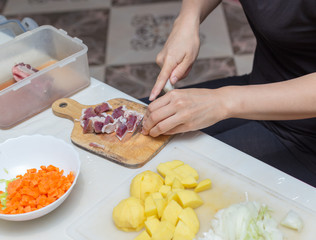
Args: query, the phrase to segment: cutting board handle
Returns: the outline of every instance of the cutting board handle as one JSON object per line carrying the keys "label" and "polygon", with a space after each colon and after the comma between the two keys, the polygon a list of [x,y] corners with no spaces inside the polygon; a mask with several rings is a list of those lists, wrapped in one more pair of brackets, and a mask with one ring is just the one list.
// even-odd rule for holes
{"label": "cutting board handle", "polygon": [[82,111],[82,109],[86,107],[86,106],[81,104],[74,100],[69,98],[63,98],[55,101],[52,105],[52,109],[55,115],[56,115],[60,117],[67,118],[73,121],[80,118]]}

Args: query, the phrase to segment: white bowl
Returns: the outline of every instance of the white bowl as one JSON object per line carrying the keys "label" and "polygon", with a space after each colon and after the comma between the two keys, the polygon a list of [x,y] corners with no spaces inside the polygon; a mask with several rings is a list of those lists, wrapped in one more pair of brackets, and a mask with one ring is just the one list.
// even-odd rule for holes
{"label": "white bowl", "polygon": [[[80,162],[79,155],[72,146],[64,141],[51,136],[35,135],[31,135],[29,136],[23,136],[5,141],[4,143],[0,144],[0,179],[11,179],[20,174],[25,174],[27,169],[33,168],[40,169],[40,166],[45,165],[43,166],[53,165],[64,171],[64,175],[68,175],[71,170],[74,174],[76,176],[72,185],[65,194],[54,202],[40,209],[31,212],[20,214],[0,214],[0,219],[15,221],[21,221],[34,219],[43,216],[57,208],[68,196],[76,183],[80,170]],[[5,184],[0,184],[0,190],[5,191]]]}

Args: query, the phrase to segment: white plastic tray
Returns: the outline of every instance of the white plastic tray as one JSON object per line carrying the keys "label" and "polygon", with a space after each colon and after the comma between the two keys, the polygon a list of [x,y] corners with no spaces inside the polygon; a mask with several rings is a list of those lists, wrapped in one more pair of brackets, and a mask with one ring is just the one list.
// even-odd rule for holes
{"label": "white plastic tray", "polygon": [[[245,200],[262,202],[268,205],[273,212],[272,215],[279,223],[289,210],[293,210],[301,216],[304,222],[304,228],[300,233],[279,226],[284,235],[284,240],[295,240],[299,239],[306,240],[310,240],[315,239],[316,233],[315,225],[316,221],[316,213],[313,211],[304,207],[296,202],[266,188],[259,183],[254,182],[246,177],[228,169],[220,165],[211,159],[201,155],[195,152],[184,148],[175,147],[167,151],[162,151],[159,155],[160,162],[164,162],[179,159],[197,169],[200,176],[200,180],[207,178],[211,179],[213,183],[212,189],[199,194],[206,203],[196,210],[200,223],[200,230],[197,236],[200,236],[210,228],[210,221],[217,210]],[[152,161],[139,171],[132,176],[129,180],[125,182],[111,194],[102,199],[94,206],[85,213],[67,229],[67,234],[74,239],[79,240],[99,240],[103,239],[112,240],[121,239],[132,240],[140,233],[134,232],[128,233],[118,230],[114,225],[112,218],[112,211],[119,201],[129,196],[129,188],[132,178],[137,174],[148,169],[156,172],[157,161]],[[111,183],[104,183],[105,185]]]}

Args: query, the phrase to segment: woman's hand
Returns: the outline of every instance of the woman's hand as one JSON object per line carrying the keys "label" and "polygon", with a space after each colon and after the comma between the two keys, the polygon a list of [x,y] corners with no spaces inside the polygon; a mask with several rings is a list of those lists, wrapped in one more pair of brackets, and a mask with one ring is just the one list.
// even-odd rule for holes
{"label": "woman's hand", "polygon": [[143,128],[142,133],[145,135],[151,135],[153,138],[162,134],[168,135],[200,129],[214,124],[217,122],[226,118],[227,114],[224,100],[225,98],[219,90],[201,89],[176,89],[169,92],[156,100],[149,105],[143,121]]}
{"label": "woman's hand", "polygon": [[200,45],[199,33],[199,29],[200,19],[196,17],[196,18],[187,16],[183,17],[179,16],[176,20],[173,27],[172,31],[169,36],[161,52],[157,55],[156,62],[161,67],[161,71],[154,86],[150,95],[149,100],[152,101],[157,97],[165,85],[168,79],[170,79],[171,84],[175,84],[179,80],[187,76],[198,54]]}

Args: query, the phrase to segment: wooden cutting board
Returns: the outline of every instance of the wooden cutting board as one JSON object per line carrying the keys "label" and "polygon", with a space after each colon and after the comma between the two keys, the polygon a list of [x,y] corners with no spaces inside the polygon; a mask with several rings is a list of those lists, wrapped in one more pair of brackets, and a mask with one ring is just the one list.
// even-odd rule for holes
{"label": "wooden cutting board", "polygon": [[[115,133],[110,134],[102,133],[101,134],[89,133],[83,134],[83,130],[79,120],[83,109],[96,106],[100,104],[92,105],[83,105],[74,100],[68,98],[64,98],[55,101],[52,106],[54,114],[60,117],[67,118],[74,122],[74,127],[71,136],[71,140],[76,145],[124,166],[131,168],[137,168],[142,166],[156,155],[170,140],[172,136],[160,136],[155,138],[138,133],[132,136],[132,133],[127,133],[121,142],[115,135]],[[125,105],[129,109],[137,111],[140,113],[145,114],[146,110],[146,106],[126,99],[118,98],[107,101],[114,109],[120,106]],[[104,148],[93,147],[89,145],[91,143],[96,143],[104,146]],[[112,111],[107,112],[111,113]]]}

